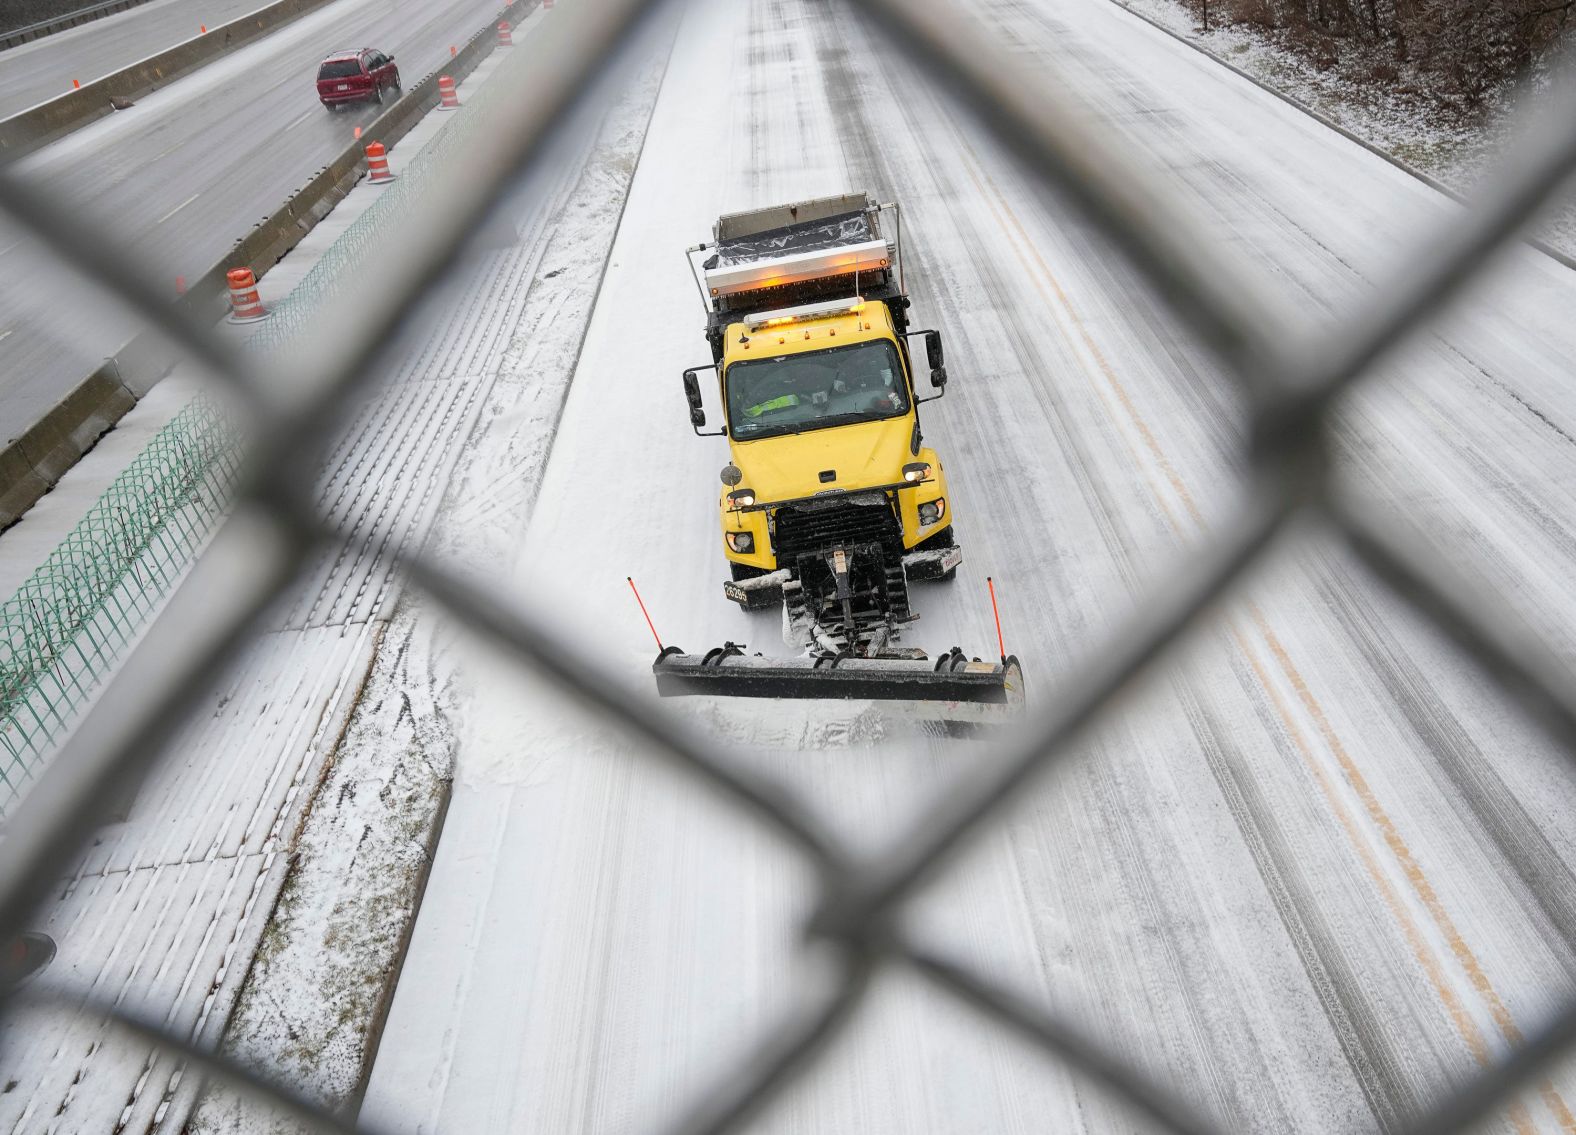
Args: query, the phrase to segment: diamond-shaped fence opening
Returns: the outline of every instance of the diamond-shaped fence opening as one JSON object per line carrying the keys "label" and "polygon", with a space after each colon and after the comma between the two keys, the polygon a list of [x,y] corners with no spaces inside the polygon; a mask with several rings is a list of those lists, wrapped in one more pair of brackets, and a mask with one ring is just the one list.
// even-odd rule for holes
{"label": "diamond-shaped fence opening", "polygon": [[[1099,1041],[961,963],[907,938],[897,914],[919,887],[1024,784],[1047,771],[1089,733],[1118,695],[1159,665],[1299,517],[1315,516],[1403,600],[1433,622],[1567,751],[1576,751],[1576,693],[1564,668],[1483,600],[1329,485],[1325,422],[1338,396],[1476,275],[1488,254],[1512,239],[1576,164],[1575,100],[1567,89],[1464,216],[1420,246],[1372,301],[1312,335],[1282,326],[1175,211],[1153,180],[1109,143],[1084,133],[1074,99],[1047,74],[1006,51],[949,3],[860,0],[854,9],[960,99],[1009,152],[1099,229],[1219,358],[1250,409],[1250,494],[1238,515],[1000,749],[888,846],[871,856],[849,854],[786,785],[736,766],[673,719],[609,692],[588,660],[542,618],[416,554],[403,563],[408,579],[471,630],[522,659],[564,694],[601,712],[642,740],[644,753],[698,778],[805,854],[818,869],[822,889],[808,929],[842,958],[834,990],[760,1039],[682,1119],[684,1131],[736,1130],[801,1073],[858,1010],[875,972],[891,965],[915,972],[1106,1087],[1160,1127],[1184,1133],[1208,1130],[1170,1092],[1108,1054]],[[0,859],[0,942],[16,936],[120,786],[152,762],[198,699],[204,677],[236,657],[259,616],[321,544],[344,539],[311,510],[298,473],[322,451],[327,423],[366,382],[381,343],[457,256],[460,245],[517,175],[537,161],[554,127],[655,11],[678,0],[564,3],[550,26],[528,39],[495,104],[489,133],[455,133],[448,205],[392,243],[359,243],[382,286],[339,293],[324,285],[289,320],[293,364],[285,374],[267,354],[234,352],[168,308],[107,235],[95,232],[11,175],[0,176],[0,206],[78,270],[90,273],[221,377],[247,404],[258,433],[247,467],[228,460],[225,423],[201,402],[172,423],[145,463],[134,467],[0,615],[6,742],[0,749],[0,786],[12,793],[33,778],[26,806],[11,816]],[[161,572],[160,540],[198,540],[206,526],[179,523],[188,509],[230,512],[138,649],[78,723],[72,720],[74,670],[49,683],[64,650],[79,651],[84,669],[123,646],[128,622],[117,585],[131,569]],[[1414,1131],[1461,1131],[1495,1111],[1576,1042],[1576,1003],[1412,1125]],[[325,1131],[351,1127],[164,1028],[100,1006],[130,1031]],[[71,725],[70,737],[41,773],[23,757]]]}

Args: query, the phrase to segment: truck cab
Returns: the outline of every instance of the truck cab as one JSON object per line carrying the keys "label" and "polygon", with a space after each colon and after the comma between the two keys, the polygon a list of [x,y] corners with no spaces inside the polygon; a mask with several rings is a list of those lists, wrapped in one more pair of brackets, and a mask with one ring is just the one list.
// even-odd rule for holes
{"label": "truck cab", "polygon": [[[897,246],[881,234],[880,216],[896,207],[872,205],[863,195],[848,195],[721,218],[716,243],[690,250],[712,252],[697,273],[707,305],[714,365],[685,372],[685,388],[697,434],[706,423],[698,370],[714,370],[723,421],[711,434],[727,436],[731,456],[718,497],[721,551],[730,568],[727,597],[748,607],[765,607],[785,597],[794,616],[805,575],[816,575],[837,547],[858,558],[867,596],[898,619],[907,618],[906,580],[951,578],[960,560],[942,459],[923,443],[919,404],[939,397],[947,382],[939,331],[909,331]],[[924,397],[916,380],[910,340],[924,338],[932,396]]]}

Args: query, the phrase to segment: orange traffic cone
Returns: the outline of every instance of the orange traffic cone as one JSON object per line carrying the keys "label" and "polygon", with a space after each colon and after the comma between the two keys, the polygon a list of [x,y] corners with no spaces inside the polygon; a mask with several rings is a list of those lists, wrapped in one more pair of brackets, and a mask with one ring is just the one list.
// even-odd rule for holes
{"label": "orange traffic cone", "polygon": [[231,269],[227,274],[232,312],[228,317],[231,322],[238,323],[254,322],[267,317],[269,313],[261,303],[254,275],[250,268]]}
{"label": "orange traffic cone", "polygon": [[440,76],[438,82],[440,97],[440,103],[437,109],[446,111],[460,108],[461,104],[458,98],[454,80],[448,76]]}
{"label": "orange traffic cone", "polygon": [[395,176],[390,170],[386,155],[386,149],[381,142],[374,141],[365,146],[370,181],[374,184],[382,184],[394,180]]}
{"label": "orange traffic cone", "polygon": [[509,47],[513,45],[511,28],[507,20],[499,21],[498,28],[498,33],[499,37],[498,44],[501,47]]}

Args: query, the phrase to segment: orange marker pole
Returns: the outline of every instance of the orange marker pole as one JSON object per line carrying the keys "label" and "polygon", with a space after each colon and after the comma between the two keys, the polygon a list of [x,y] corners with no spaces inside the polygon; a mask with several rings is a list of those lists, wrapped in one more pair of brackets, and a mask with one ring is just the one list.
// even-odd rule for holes
{"label": "orange marker pole", "polygon": [[72,79],[72,86],[74,90],[80,89],[80,81],[76,79]]}
{"label": "orange marker pole", "polygon": [[987,580],[998,638],[998,645],[1002,664],[1006,665],[1006,657],[998,605],[992,577],[987,577]]}
{"label": "orange marker pole", "polygon": [[200,24],[200,34],[207,34],[207,30],[205,24]]}
{"label": "orange marker pole", "polygon": [[651,632],[659,648],[659,653],[665,649],[662,642],[655,629],[649,614],[631,577],[625,577],[634,595]]}
{"label": "orange marker pole", "polygon": [[185,294],[187,287],[186,277],[183,275],[177,275],[175,283],[177,295],[181,295]]}

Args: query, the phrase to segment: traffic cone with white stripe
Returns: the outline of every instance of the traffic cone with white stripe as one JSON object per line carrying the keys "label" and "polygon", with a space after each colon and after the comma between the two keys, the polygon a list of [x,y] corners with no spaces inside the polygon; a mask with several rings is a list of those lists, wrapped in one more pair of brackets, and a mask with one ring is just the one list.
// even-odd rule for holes
{"label": "traffic cone with white stripe", "polygon": [[391,172],[386,155],[386,149],[381,142],[372,141],[365,148],[369,174],[369,179],[372,184],[385,184],[395,179],[395,175]]}
{"label": "traffic cone with white stripe", "polygon": [[241,267],[227,272],[231,310],[229,321],[235,323],[247,323],[260,321],[270,314],[261,303],[254,274],[249,268]]}
{"label": "traffic cone with white stripe", "polygon": [[501,47],[513,47],[512,34],[512,30],[507,20],[501,20],[498,25],[498,33],[499,37],[498,44]]}
{"label": "traffic cone with white stripe", "polygon": [[460,108],[461,104],[458,98],[454,80],[449,76],[444,75],[439,78],[438,83],[440,98],[440,103],[437,109],[447,111]]}

